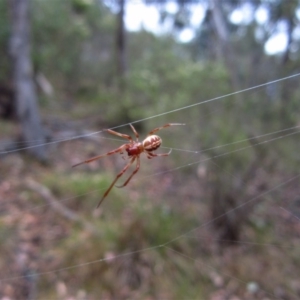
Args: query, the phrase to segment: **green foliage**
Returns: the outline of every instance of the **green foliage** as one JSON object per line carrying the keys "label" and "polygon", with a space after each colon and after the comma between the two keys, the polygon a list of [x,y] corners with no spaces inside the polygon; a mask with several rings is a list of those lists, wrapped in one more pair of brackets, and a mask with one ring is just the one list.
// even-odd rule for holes
{"label": "green foliage", "polygon": [[91,77],[99,75],[99,68],[95,69],[95,59],[99,61],[104,61],[99,54],[100,48],[97,49],[97,57],[95,57],[95,46],[100,46],[99,41],[108,48],[111,42],[110,34],[107,33],[107,27],[111,33],[112,27],[112,21],[107,21],[112,17],[108,14],[103,14],[103,8],[95,1],[76,1],[70,0],[62,1],[56,0],[52,1],[32,0],[32,25],[33,47],[33,59],[36,70],[45,74],[50,80],[55,87],[63,92],[69,92],[73,93],[79,91],[84,87],[88,85],[90,87],[89,81]]}
{"label": "green foliage", "polygon": [[56,0],[52,1],[35,0],[32,4],[33,10],[32,28],[33,30],[32,34],[34,38],[33,50],[33,58],[35,66],[38,70],[44,72],[45,69],[48,75],[60,73],[68,77],[78,71],[78,62],[80,54],[80,48],[85,39],[89,34],[89,30],[83,18],[73,16],[71,1],[60,1]]}
{"label": "green foliage", "polygon": [[83,13],[87,12],[87,10],[91,7],[94,2],[94,0],[73,0],[72,3],[72,5],[74,9],[77,13]]}
{"label": "green foliage", "polygon": [[9,41],[10,24],[8,16],[8,8],[7,1],[1,0],[0,1],[0,58],[1,56],[0,63],[0,82],[3,81],[7,81],[10,75],[10,68],[8,51]]}

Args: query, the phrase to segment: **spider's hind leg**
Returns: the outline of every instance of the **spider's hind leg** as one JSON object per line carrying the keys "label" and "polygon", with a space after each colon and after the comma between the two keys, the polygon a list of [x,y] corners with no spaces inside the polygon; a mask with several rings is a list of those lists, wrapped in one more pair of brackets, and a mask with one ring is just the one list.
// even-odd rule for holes
{"label": "spider's hind leg", "polygon": [[166,153],[157,153],[159,154],[153,153],[151,152],[147,153],[147,157],[150,159],[154,157],[166,156],[171,155],[169,154],[173,151],[172,150],[171,148],[170,151]]}
{"label": "spider's hind leg", "polygon": [[141,157],[137,156],[133,158],[133,162],[134,161],[136,157],[137,161],[136,167],[132,174],[130,176],[125,182],[125,183],[120,186],[116,186],[116,187],[121,188],[126,186],[132,178],[138,171],[140,167],[140,158]]}
{"label": "spider's hind leg", "polygon": [[97,209],[109,193],[112,188],[116,182],[127,170],[130,166],[135,160],[136,157],[133,157],[129,163],[119,172],[114,180],[104,194],[102,198],[98,204],[97,207]]}

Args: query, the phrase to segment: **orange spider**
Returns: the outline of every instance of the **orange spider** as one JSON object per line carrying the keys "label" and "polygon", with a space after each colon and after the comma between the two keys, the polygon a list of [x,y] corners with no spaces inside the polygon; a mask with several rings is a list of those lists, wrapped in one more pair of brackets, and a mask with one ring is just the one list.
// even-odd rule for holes
{"label": "orange spider", "polygon": [[74,167],[97,160],[105,156],[111,155],[117,153],[123,154],[124,149],[127,153],[129,158],[130,156],[131,158],[128,164],[119,172],[114,180],[107,190],[104,194],[97,207],[98,208],[110,191],[116,182],[127,170],[136,160],[136,168],[123,185],[117,187],[123,187],[127,185],[131,179],[138,171],[140,167],[140,155],[145,152],[147,156],[150,159],[154,157],[163,156],[167,156],[171,153],[171,149],[168,153],[157,154],[151,153],[160,147],[162,140],[159,136],[153,134],[164,128],[175,125],[184,125],[186,124],[172,123],[168,123],[163,126],[156,128],[149,132],[146,138],[141,142],[139,142],[139,136],[133,125],[129,124],[136,137],[136,141],[133,140],[131,136],[124,134],[119,133],[110,129],[104,130],[112,134],[129,140],[129,142],[124,144],[117,148],[104,154],[94,157],[74,165],[72,166]]}

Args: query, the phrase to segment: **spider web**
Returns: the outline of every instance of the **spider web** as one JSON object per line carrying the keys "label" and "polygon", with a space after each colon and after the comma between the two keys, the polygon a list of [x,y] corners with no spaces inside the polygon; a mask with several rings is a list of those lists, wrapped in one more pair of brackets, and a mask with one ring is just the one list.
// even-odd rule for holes
{"label": "spider web", "polygon": [[[157,245],[153,245],[149,247],[141,247],[140,249],[119,254],[116,254],[90,261],[81,262],[77,264],[66,265],[62,262],[62,267],[56,268],[50,268],[46,271],[33,273],[19,276],[8,276],[0,279],[1,284],[14,280],[40,277],[43,275],[53,275],[72,270],[79,270],[90,266],[108,262],[113,264],[120,260],[126,260],[138,253],[144,253],[164,249],[177,255],[175,256],[169,256],[164,259],[174,261],[176,256],[184,258],[188,263],[199,264],[205,268],[210,269],[220,274],[224,277],[240,283],[244,286],[248,286],[250,280],[244,280],[227,272],[216,270],[212,263],[205,263],[198,257],[196,257],[177,247],[172,247],[176,241],[187,239],[200,239],[199,230],[212,224],[224,215],[228,215],[233,212],[256,201],[265,201],[266,197],[299,180],[300,173],[271,186],[267,190],[256,195],[247,201],[240,204],[220,215],[205,222],[199,222],[196,226],[192,226],[188,229],[166,241]],[[271,145],[276,141],[285,141],[289,138],[300,133],[299,126],[295,126],[288,128],[284,128],[271,132],[263,132],[249,139],[244,138],[240,140],[220,145],[214,145],[205,149],[184,149],[164,146],[180,153],[186,153],[189,159],[189,161],[163,171],[141,176],[141,180],[148,178],[156,179],[161,175],[168,173],[174,173],[181,169],[188,169],[205,162],[211,161],[215,164],[215,159],[236,154],[260,145]],[[184,107],[178,108],[139,120],[132,122],[133,124],[187,109],[191,109],[196,106],[223,99],[236,94],[250,91],[264,86],[296,77],[300,75],[299,73],[256,86],[222,96],[188,105]],[[190,159],[191,155],[196,155],[213,150],[224,148],[249,141],[251,139],[255,141],[260,140],[249,145],[240,147],[234,150],[224,151],[220,154],[205,158],[198,159],[194,157]],[[258,243],[246,241],[238,241],[239,244],[246,246],[275,247],[279,247],[283,249],[295,249],[295,246],[287,247],[280,245],[269,243]],[[61,139],[45,143],[44,145],[51,145],[71,141],[104,132],[102,131],[96,131],[88,134]],[[21,151],[32,147],[36,147],[40,146],[39,141],[26,141],[30,146],[20,144],[19,148],[15,150],[2,152],[0,154],[6,154]],[[92,194],[107,189],[106,188],[96,189],[85,193],[66,198],[59,199],[59,202],[67,203],[71,200]],[[45,207],[49,206],[49,204],[38,205],[24,208],[23,212],[33,211]],[[273,293],[275,292],[259,287],[265,294],[275,298],[280,298]],[[284,210],[292,215],[290,211],[274,204],[274,207],[280,210]],[[128,123],[110,128],[113,129],[123,127],[128,125]],[[100,135],[100,139],[107,139],[119,141],[119,139],[111,139]],[[296,293],[290,292],[290,295],[297,297]],[[204,241],[208,237],[203,237]],[[12,213],[9,217],[13,217]],[[261,138],[264,138],[261,142]]]}

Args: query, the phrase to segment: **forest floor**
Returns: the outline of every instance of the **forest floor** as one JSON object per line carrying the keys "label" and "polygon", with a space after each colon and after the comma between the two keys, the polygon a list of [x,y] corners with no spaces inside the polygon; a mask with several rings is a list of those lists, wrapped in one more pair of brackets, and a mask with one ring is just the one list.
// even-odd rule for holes
{"label": "forest floor", "polygon": [[[243,227],[239,241],[221,241],[211,221],[208,188],[201,183],[202,170],[165,172],[177,167],[176,161],[171,161],[167,158],[142,159],[141,170],[124,189],[114,188],[98,210],[96,207],[103,193],[125,163],[121,156],[115,156],[75,168],[71,166],[89,157],[103,153],[119,146],[119,142],[100,139],[96,142],[85,138],[49,145],[49,163],[45,166],[21,151],[1,156],[0,191],[0,230],[1,234],[0,263],[0,299],[192,299],[229,300],[248,299],[300,299],[299,269],[300,265],[300,219],[280,207],[284,202],[263,201]],[[300,210],[299,206],[293,209],[294,214]]]}

